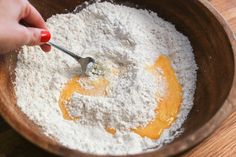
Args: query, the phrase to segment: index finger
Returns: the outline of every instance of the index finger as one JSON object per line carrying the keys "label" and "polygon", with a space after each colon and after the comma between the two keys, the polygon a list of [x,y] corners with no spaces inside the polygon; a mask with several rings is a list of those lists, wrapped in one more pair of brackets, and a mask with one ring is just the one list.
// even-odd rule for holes
{"label": "index finger", "polygon": [[32,27],[40,28],[45,29],[47,29],[46,25],[44,20],[38,11],[29,3],[28,3],[24,9],[23,11],[24,13],[22,18],[21,19]]}

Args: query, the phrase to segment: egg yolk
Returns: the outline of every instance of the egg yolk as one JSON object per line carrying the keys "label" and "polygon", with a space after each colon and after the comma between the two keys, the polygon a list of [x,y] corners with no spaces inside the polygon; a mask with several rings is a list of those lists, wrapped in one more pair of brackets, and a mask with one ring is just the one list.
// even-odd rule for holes
{"label": "egg yolk", "polygon": [[116,131],[116,129],[114,128],[108,128],[110,127],[106,128],[106,131],[111,134],[114,135],[115,135]]}
{"label": "egg yolk", "polygon": [[[163,72],[163,74],[166,79],[167,86],[167,90],[165,96],[159,101],[155,110],[156,116],[154,120],[149,123],[144,127],[139,127],[131,130],[136,133],[142,137],[147,137],[151,139],[158,139],[162,133],[164,129],[169,128],[174,121],[175,121],[178,114],[182,99],[182,90],[181,86],[178,81],[169,59],[165,56],[160,56],[154,65],[148,68],[148,71],[155,75],[159,75],[156,68],[160,68]],[[74,92],[79,93],[83,95],[94,96],[107,96],[106,89],[109,85],[109,81],[102,77],[95,80],[90,80],[88,81],[90,88],[85,88],[80,85],[79,80],[82,79],[89,79],[87,78],[82,78],[78,76],[73,78],[66,84],[61,93],[59,103],[64,119],[69,120],[78,120],[80,117],[74,117],[70,115],[64,104],[70,100]],[[116,129],[107,127],[106,131],[113,135],[116,133]]]}
{"label": "egg yolk", "polygon": [[151,122],[145,127],[141,127],[133,129],[132,130],[136,133],[140,135],[142,137],[147,137],[153,139],[158,139],[162,133],[164,129],[169,128],[174,121],[176,120],[182,100],[182,90],[181,86],[178,81],[174,71],[169,60],[166,56],[160,56],[157,60],[155,64],[155,65],[150,68],[149,67],[149,71],[155,75],[157,75],[157,73],[156,69],[158,68],[162,69],[164,75],[166,79],[167,85],[167,90],[165,96],[158,102],[157,107],[155,111],[156,115],[155,119]]}
{"label": "egg yolk", "polygon": [[103,78],[102,77],[95,80],[88,81],[90,88],[88,89],[81,86],[79,82],[80,79],[84,79],[89,80],[87,79],[89,78],[76,76],[76,77],[73,78],[66,84],[61,93],[59,101],[59,105],[63,115],[63,118],[67,120],[78,120],[79,118],[80,117],[75,117],[70,115],[65,106],[65,103],[69,101],[70,101],[71,98],[74,92],[79,93],[83,95],[94,96],[106,96],[106,89],[109,83],[108,80],[107,80]]}

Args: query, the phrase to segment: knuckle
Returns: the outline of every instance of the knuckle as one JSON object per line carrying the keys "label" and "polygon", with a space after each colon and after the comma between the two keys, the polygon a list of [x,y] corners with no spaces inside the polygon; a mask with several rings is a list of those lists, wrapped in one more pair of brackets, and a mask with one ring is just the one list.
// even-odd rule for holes
{"label": "knuckle", "polygon": [[19,32],[21,35],[22,36],[21,39],[24,45],[29,45],[31,41],[31,34],[26,28],[24,29]]}
{"label": "knuckle", "polygon": [[38,42],[38,38],[37,40],[38,36],[37,34],[34,30],[34,32],[32,32],[30,43],[30,45],[36,45]]}
{"label": "knuckle", "polygon": [[37,45],[39,42],[39,38],[38,40],[39,36],[38,38],[38,32],[36,30],[33,30],[29,31],[30,35],[29,33],[28,45],[33,46],[33,45]]}
{"label": "knuckle", "polygon": [[20,6],[22,10],[21,14],[22,16],[20,17],[24,17],[32,13],[31,12],[29,5],[29,2],[26,0],[16,0],[18,1],[18,5]]}

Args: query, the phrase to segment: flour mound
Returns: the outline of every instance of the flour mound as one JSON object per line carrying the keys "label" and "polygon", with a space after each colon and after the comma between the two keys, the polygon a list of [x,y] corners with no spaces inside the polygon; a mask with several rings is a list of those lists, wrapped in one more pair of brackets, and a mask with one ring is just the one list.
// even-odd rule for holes
{"label": "flour mound", "polygon": [[121,130],[129,130],[130,128],[134,128],[142,126],[146,126],[148,122],[152,121],[156,117],[155,111],[157,104],[156,98],[159,94],[160,99],[164,96],[166,88],[165,80],[161,74],[155,77],[150,73],[140,67],[138,68],[133,65],[125,70],[124,74],[119,74],[122,76],[105,76],[105,78],[111,78],[109,89],[107,96],[103,97],[86,96],[76,93],[72,97],[71,101],[67,105],[71,116],[80,117],[80,121],[86,124],[90,124],[94,125],[99,123],[103,125],[103,126],[115,128]]}
{"label": "flour mound", "polygon": [[[192,108],[196,82],[196,73],[197,67],[195,62],[192,48],[187,37],[177,31],[173,25],[157,16],[157,14],[151,11],[132,8],[107,2],[97,2],[88,6],[77,14],[72,13],[55,15],[48,19],[47,25],[53,36],[54,42],[59,44],[81,56],[91,56],[104,65],[108,70],[121,69],[120,75],[115,76],[109,74],[105,76],[110,81],[110,86],[107,92],[107,97],[91,97],[74,93],[72,100],[68,102],[67,107],[72,115],[81,116],[81,120],[73,121],[65,120],[62,115],[59,105],[60,93],[67,82],[74,76],[78,75],[81,69],[78,63],[71,57],[55,49],[47,54],[42,52],[39,47],[23,47],[21,53],[19,53],[16,70],[15,91],[19,108],[25,113],[27,117],[43,128],[45,134],[55,139],[60,143],[70,148],[92,153],[117,155],[139,153],[148,150],[153,147],[161,147],[165,144],[170,142],[180,133],[180,129],[189,112]],[[166,129],[158,140],[152,140],[147,138],[143,138],[126,128],[147,124],[154,116],[154,110],[156,103],[153,96],[157,93],[162,94],[165,92],[165,81],[160,73],[160,79],[153,78],[144,68],[153,64],[160,55],[165,55],[169,57],[178,79],[182,87],[183,99],[178,117],[175,123],[168,129]],[[105,130],[105,126],[110,127],[118,128],[116,134],[113,136]],[[86,82],[80,81],[80,84],[89,89]],[[92,77],[89,79],[96,79]]]}

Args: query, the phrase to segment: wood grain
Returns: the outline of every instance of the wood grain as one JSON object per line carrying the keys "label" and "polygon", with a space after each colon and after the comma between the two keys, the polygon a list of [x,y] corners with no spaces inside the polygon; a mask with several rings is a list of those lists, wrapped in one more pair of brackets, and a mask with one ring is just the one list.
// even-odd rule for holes
{"label": "wood grain", "polygon": [[209,0],[214,7],[217,8],[217,9],[221,14],[226,19],[230,26],[233,31],[236,32],[236,0]]}
{"label": "wood grain", "polygon": [[187,153],[186,156],[190,157],[194,157],[198,156],[207,157],[216,156],[216,157],[220,156],[225,157],[231,157],[235,156],[236,152],[236,112],[234,112],[230,117],[226,119],[222,126],[213,133],[212,136],[211,136],[205,140],[199,145]]}
{"label": "wood grain", "polygon": [[[208,157],[214,156],[219,157],[217,156],[227,157],[231,157],[236,155],[236,113],[235,111],[232,115],[225,120],[221,127],[216,130],[213,134],[192,150],[187,153],[186,156],[193,157],[199,156]],[[210,1],[215,8],[220,12],[230,25],[231,29],[236,33],[236,1],[234,0],[210,0]]]}
{"label": "wood grain", "polygon": [[[236,127],[232,128],[236,118],[236,114],[235,112],[223,126],[209,138],[197,147],[190,151],[186,156],[200,156],[217,155],[226,155],[230,156],[230,155],[235,153],[235,145],[233,141],[236,139],[231,137],[235,135]],[[51,154],[46,152],[35,146],[31,144],[20,136],[7,125],[4,121],[0,119],[0,156],[16,157],[39,156],[54,156]],[[236,31],[235,17],[233,13],[235,9],[234,8],[235,0],[212,0],[211,2],[214,6],[218,7],[218,10],[224,15],[231,25],[232,29]],[[44,11],[44,18],[49,16],[48,12]],[[46,8],[41,2],[38,7]],[[56,5],[56,7],[51,10],[57,12],[57,7],[61,7]],[[219,97],[215,97],[215,102],[215,103],[219,103],[216,100]],[[202,121],[195,121],[195,124],[200,123]],[[64,4],[70,7],[69,2]],[[181,7],[181,4],[176,3],[177,6]],[[199,114],[196,109],[194,114]],[[192,125],[192,129],[194,129],[194,124],[188,124]],[[52,0],[47,2],[50,3],[56,0]],[[206,28],[206,25],[201,25]],[[191,3],[195,3],[192,0]],[[199,36],[200,39],[203,36]],[[206,117],[206,121],[209,117]],[[186,4],[186,8],[188,7]],[[209,16],[211,15],[206,14]],[[171,19],[174,20],[176,19]],[[186,21],[189,22],[191,21]],[[208,42],[210,41],[205,41]],[[211,72],[213,71],[208,71]]]}

